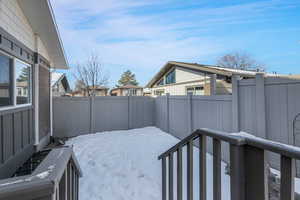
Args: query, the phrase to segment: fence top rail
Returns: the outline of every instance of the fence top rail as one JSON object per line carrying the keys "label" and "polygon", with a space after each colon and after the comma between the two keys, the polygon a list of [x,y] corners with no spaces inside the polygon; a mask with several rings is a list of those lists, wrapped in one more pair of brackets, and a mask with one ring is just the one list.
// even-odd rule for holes
{"label": "fence top rail", "polygon": [[78,175],[82,176],[81,170],[73,153],[72,147],[64,147],[58,148],[52,150],[47,156],[33,173],[29,175],[0,180],[0,199],[13,199],[17,196],[22,196],[22,199],[34,199],[43,196],[49,195],[53,193],[55,185],[58,184],[63,174],[65,169],[67,168],[68,162],[73,162]]}
{"label": "fence top rail", "polygon": [[199,129],[195,131],[191,134],[165,152],[158,157],[158,159],[162,159],[162,158],[166,157],[172,153],[176,152],[179,148],[181,148],[189,142],[189,141],[197,139],[199,136],[203,135],[208,136],[212,138],[227,142],[231,144],[240,146],[243,145],[248,145],[276,153],[299,160],[300,160],[300,148],[295,146],[287,145],[282,143],[271,141],[266,139],[260,138],[254,136],[242,134],[230,134],[225,132],[213,130],[212,129],[202,128],[204,129]]}

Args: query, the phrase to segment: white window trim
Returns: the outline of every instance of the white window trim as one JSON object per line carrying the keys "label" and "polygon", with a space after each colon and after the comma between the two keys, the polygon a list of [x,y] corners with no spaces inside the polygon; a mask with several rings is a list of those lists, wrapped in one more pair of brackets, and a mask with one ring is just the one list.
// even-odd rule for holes
{"label": "white window trim", "polygon": [[186,90],[185,88],[186,92],[185,92],[187,96],[188,94],[188,89],[193,88],[193,92],[197,91],[196,90],[196,87],[202,87],[203,89],[203,91],[205,91],[204,84],[200,84],[202,85],[196,85],[186,86]]}
{"label": "white window trim", "polygon": [[[2,107],[0,107],[0,111],[6,111],[20,108],[32,106],[33,94],[33,87],[32,82],[33,84],[33,78],[32,74],[33,70],[33,66],[32,65],[25,62],[10,55],[2,51],[0,51],[1,54],[8,57],[10,60],[11,58],[13,62],[12,73],[12,82],[13,86],[12,97],[13,105],[6,106]],[[17,105],[17,100],[16,102],[17,96],[16,77],[16,70],[15,65],[16,67],[16,61],[28,66],[31,68],[30,73],[30,81],[31,79],[30,85],[31,83],[29,90],[30,88],[29,95],[30,93],[29,100],[30,98],[30,103]]]}

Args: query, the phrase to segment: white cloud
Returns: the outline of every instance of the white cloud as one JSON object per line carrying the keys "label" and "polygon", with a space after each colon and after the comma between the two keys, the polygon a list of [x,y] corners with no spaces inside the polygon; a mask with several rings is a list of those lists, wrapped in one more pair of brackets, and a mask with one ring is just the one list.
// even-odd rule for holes
{"label": "white cloud", "polygon": [[[156,72],[163,64],[169,60],[178,60],[194,62],[206,62],[216,55],[229,48],[229,45],[237,44],[236,40],[227,41],[232,27],[245,24],[261,23],[272,19],[274,14],[268,11],[275,11],[287,9],[297,5],[288,1],[269,0],[252,3],[233,5],[229,5],[220,7],[196,6],[186,9],[168,9],[168,5],[172,7],[174,0],[100,0],[53,0],[53,4],[59,26],[70,62],[75,63],[81,60],[83,56],[85,57],[91,52],[98,52],[103,62],[132,67],[141,68],[148,72]],[[214,35],[220,32],[220,31],[224,33],[224,37],[217,37]],[[141,12],[144,8],[148,11]]]}

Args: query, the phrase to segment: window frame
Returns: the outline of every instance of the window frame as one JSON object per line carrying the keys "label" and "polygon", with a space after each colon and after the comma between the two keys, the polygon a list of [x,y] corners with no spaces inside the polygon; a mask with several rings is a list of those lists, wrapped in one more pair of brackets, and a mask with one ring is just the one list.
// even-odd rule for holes
{"label": "window frame", "polygon": [[163,77],[157,82],[157,86],[164,86],[165,84],[165,77]]}
{"label": "window frame", "polygon": [[[21,60],[6,53],[2,51],[0,51],[0,56],[4,56],[8,57],[11,60],[12,64],[11,68],[12,67],[11,71],[10,76],[12,87],[11,91],[12,97],[12,105],[8,105],[6,106],[0,107],[0,112],[10,110],[26,107],[32,106],[33,104],[33,65],[32,65]],[[18,62],[30,67],[30,84],[28,92],[29,92],[29,102],[31,103],[21,104],[17,104],[17,97],[18,89],[17,91],[16,70],[16,62]]]}
{"label": "window frame", "polygon": [[[165,82],[164,80],[165,85],[169,85],[177,83],[176,82],[176,68],[174,68],[169,71],[168,72],[165,76]],[[172,73],[174,73],[174,82],[172,83],[168,83],[168,76]]]}
{"label": "window frame", "polygon": [[[189,94],[188,90],[191,89],[193,89],[193,96],[203,96],[205,94],[205,90],[204,85],[194,85],[190,86],[186,86],[186,90],[185,88],[186,92],[185,91],[186,95],[190,95]],[[199,88],[198,87],[203,89],[199,91],[203,91],[203,94],[199,95],[200,94],[195,94],[196,92],[196,88]]]}

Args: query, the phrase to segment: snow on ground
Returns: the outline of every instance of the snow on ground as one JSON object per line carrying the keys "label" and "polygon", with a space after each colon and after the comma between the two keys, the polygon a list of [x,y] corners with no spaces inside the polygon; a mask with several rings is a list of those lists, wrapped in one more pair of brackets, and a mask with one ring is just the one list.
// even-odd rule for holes
{"label": "snow on ground", "polygon": [[[80,199],[85,200],[157,200],[161,199],[161,162],[156,158],[162,153],[180,141],[178,139],[154,127],[146,127],[148,128],[137,129],[126,131],[119,131],[105,132],[76,137],[67,142],[68,145],[74,145],[74,150],[83,171],[83,176],[80,180]],[[195,199],[199,199],[199,152],[197,148],[194,148],[194,195]],[[222,163],[222,200],[230,200],[230,177],[225,174],[225,163]],[[213,199],[212,182],[213,175],[212,172],[212,157],[208,153],[207,160],[207,166],[208,172],[207,177],[208,199]],[[186,165],[183,165],[183,180],[186,181]],[[174,188],[176,188],[176,164],[175,163],[174,175]],[[186,164],[186,150],[184,148],[183,153],[183,163]],[[183,196],[186,200],[186,187],[183,186]],[[176,153],[173,162],[176,163]],[[182,184],[186,186],[186,182]]]}

